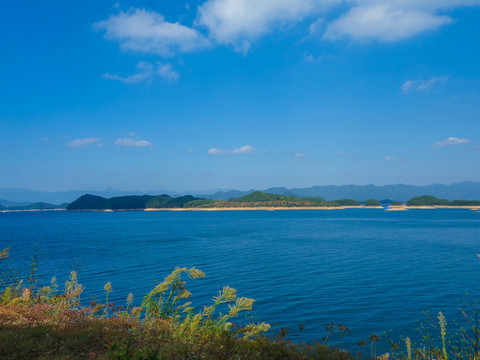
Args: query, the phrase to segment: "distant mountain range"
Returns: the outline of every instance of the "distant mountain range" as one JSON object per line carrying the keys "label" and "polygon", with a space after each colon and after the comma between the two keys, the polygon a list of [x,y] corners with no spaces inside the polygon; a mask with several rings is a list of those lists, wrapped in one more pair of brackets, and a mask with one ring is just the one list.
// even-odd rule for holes
{"label": "distant mountain range", "polygon": [[10,211],[14,211],[37,210],[53,210],[66,209],[68,205],[69,204],[65,203],[58,205],[51,204],[42,202],[38,202],[34,203],[30,203],[26,205],[18,205],[19,203],[16,203],[17,205],[10,203],[9,205],[4,205],[0,204],[0,211],[6,210]]}
{"label": "distant mountain range", "polygon": [[189,192],[153,191],[144,192],[134,191],[123,191],[112,189],[107,189],[103,191],[84,191],[77,190],[56,192],[34,191],[14,188],[0,189],[0,202],[0,206],[27,206],[36,202],[43,202],[51,204],[57,204],[70,203],[86,193],[107,198],[129,195],[152,195],[167,194],[173,196],[180,196],[189,194],[198,197],[214,200],[227,200],[244,196],[257,191],[261,191],[266,193],[300,197],[320,197],[326,200],[345,199],[354,199],[362,202],[372,198],[380,200],[388,199],[405,202],[414,197],[424,195],[433,195],[439,198],[454,200],[460,199],[469,200],[480,200],[480,182],[461,182],[449,185],[437,184],[421,186],[400,184],[379,186],[371,185],[316,186],[305,188],[296,188],[288,189],[284,187],[274,187],[266,189],[252,189],[248,191],[231,190],[227,191],[218,191],[210,193]]}
{"label": "distant mountain range", "polygon": [[[337,199],[353,199],[362,202],[372,198],[380,200],[389,199],[395,201],[400,201],[405,202],[414,197],[424,195],[433,195],[437,197],[452,200],[460,199],[469,200],[480,200],[480,182],[462,182],[449,185],[437,184],[421,186],[400,184],[379,186],[373,185],[348,185],[338,186],[334,185],[324,186],[316,186],[305,188],[295,188],[289,189],[282,187],[275,187],[259,191],[289,196],[304,197],[320,197],[329,201]],[[235,190],[224,192],[220,191],[209,195],[202,195],[202,197],[214,200],[227,200],[233,198],[240,197],[257,191],[252,189],[244,192]]]}

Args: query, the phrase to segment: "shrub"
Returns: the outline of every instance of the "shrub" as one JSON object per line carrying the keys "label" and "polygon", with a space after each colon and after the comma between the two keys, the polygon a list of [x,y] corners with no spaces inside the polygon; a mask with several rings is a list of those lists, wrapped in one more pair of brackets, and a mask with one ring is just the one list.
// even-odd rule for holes
{"label": "shrub", "polygon": [[370,199],[365,202],[365,206],[370,206],[374,207],[381,206],[381,204],[378,200],[374,199]]}

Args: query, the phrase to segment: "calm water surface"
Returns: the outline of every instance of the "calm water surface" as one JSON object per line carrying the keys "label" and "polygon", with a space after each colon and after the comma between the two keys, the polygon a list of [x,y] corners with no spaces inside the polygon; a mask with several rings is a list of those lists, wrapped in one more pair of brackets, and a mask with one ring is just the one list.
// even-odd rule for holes
{"label": "calm water surface", "polygon": [[[117,304],[123,304],[128,293],[133,292],[138,302],[160,280],[177,266],[195,266],[204,271],[208,277],[190,283],[194,303],[200,308],[226,284],[237,289],[239,295],[256,299],[254,310],[256,319],[288,327],[301,340],[309,341],[325,337],[325,324],[331,322],[344,324],[350,328],[352,343],[385,330],[393,330],[393,336],[410,335],[427,309],[436,314],[439,310],[452,317],[468,291],[472,298],[480,296],[480,261],[476,255],[480,250],[480,213],[468,210],[411,210],[407,212],[388,212],[376,209],[353,209],[349,210],[315,211],[136,212],[99,213],[95,212],[34,212],[0,213],[0,248],[11,245],[12,265],[26,265],[34,244],[38,244],[43,254],[40,264],[43,277],[56,275],[61,284],[77,261],[80,265],[79,280],[86,288],[83,298],[103,297],[103,285],[110,280],[114,289],[111,297]],[[303,331],[298,330],[300,324],[306,325]]]}

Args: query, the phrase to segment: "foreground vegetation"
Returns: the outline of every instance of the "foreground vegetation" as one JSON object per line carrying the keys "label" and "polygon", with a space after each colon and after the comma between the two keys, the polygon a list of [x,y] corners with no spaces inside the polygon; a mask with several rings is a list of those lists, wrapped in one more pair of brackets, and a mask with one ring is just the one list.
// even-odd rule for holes
{"label": "foreground vegetation", "polygon": [[[342,349],[341,341],[350,331],[343,325],[327,324],[324,338],[312,344],[296,344],[286,338],[287,330],[272,331],[267,323],[249,323],[242,320],[241,314],[251,311],[255,300],[237,296],[235,289],[225,286],[213,299],[212,304],[197,312],[189,301],[191,294],[187,289],[185,279],[196,279],[206,275],[196,268],[177,268],[147,294],[137,307],[133,294],[129,294],[123,306],[116,306],[108,301],[113,288],[111,282],[104,285],[104,302],[91,301],[87,306],[80,300],[84,287],[78,282],[77,273],[72,271],[62,290],[54,277],[49,285],[41,286],[36,276],[38,258],[34,255],[27,282],[16,279],[15,275],[0,268],[0,359],[59,359],[157,360],[204,359],[213,360],[272,359],[313,360],[390,359],[417,360],[480,359],[480,326],[479,311],[476,305],[468,312],[464,311],[464,325],[454,334],[447,333],[447,322],[441,311],[437,317],[432,317],[431,326],[422,326],[423,341],[416,345],[407,337],[397,343],[383,340],[391,348],[388,353],[377,354],[377,343],[382,339],[374,334],[358,343],[356,348]],[[328,341],[335,335],[340,338],[340,344],[335,347],[329,346]],[[0,266],[8,254],[8,248],[0,252]]]}
{"label": "foreground vegetation", "polygon": [[[40,286],[35,276],[37,265],[34,257],[28,282],[5,280],[7,273],[3,272],[3,282],[0,299],[0,359],[125,359],[148,360],[173,359],[322,359],[354,359],[351,355],[338,349],[330,348],[326,344],[296,345],[284,339],[283,335],[266,337],[265,333],[271,328],[267,323],[255,323],[233,322],[243,313],[251,310],[255,300],[237,296],[235,289],[226,286],[214,297],[211,305],[196,312],[188,300],[192,294],[187,290],[185,278],[196,279],[206,275],[196,268],[177,268],[145,296],[139,306],[134,306],[133,294],[129,294],[124,306],[116,306],[108,301],[113,288],[110,282],[105,285],[104,302],[91,301],[86,307],[80,300],[84,287],[78,282],[77,273],[73,270],[62,291],[54,277],[48,286]],[[8,248],[0,253],[0,261],[8,256]]]}

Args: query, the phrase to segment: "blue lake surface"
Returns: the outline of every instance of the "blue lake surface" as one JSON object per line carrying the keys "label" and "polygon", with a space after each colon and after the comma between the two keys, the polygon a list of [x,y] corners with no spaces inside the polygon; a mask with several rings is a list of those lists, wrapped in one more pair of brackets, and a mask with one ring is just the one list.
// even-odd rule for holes
{"label": "blue lake surface", "polygon": [[[103,299],[105,282],[111,281],[114,290],[110,298],[117,304],[123,305],[129,292],[133,292],[137,301],[177,266],[195,266],[206,273],[206,278],[188,282],[199,311],[226,284],[238,290],[238,295],[254,298],[255,319],[290,328],[293,340],[310,341],[326,336],[325,325],[330,322],[346,325],[351,331],[348,341],[353,344],[371,334],[391,330],[394,338],[404,335],[414,337],[417,321],[426,319],[423,312],[428,310],[435,314],[441,310],[447,315],[447,321],[458,314],[458,308],[468,292],[473,300],[480,296],[480,261],[476,255],[480,250],[480,213],[469,210],[410,210],[406,212],[388,212],[377,208],[323,211],[307,210],[281,211],[166,212],[68,212],[60,211],[0,213],[0,247],[11,246],[11,265],[27,267],[34,244],[38,244],[43,254],[40,264],[40,273],[44,279],[56,275],[61,285],[75,264],[79,262],[79,280],[86,288],[83,299]],[[300,323],[306,327],[299,331]]]}

